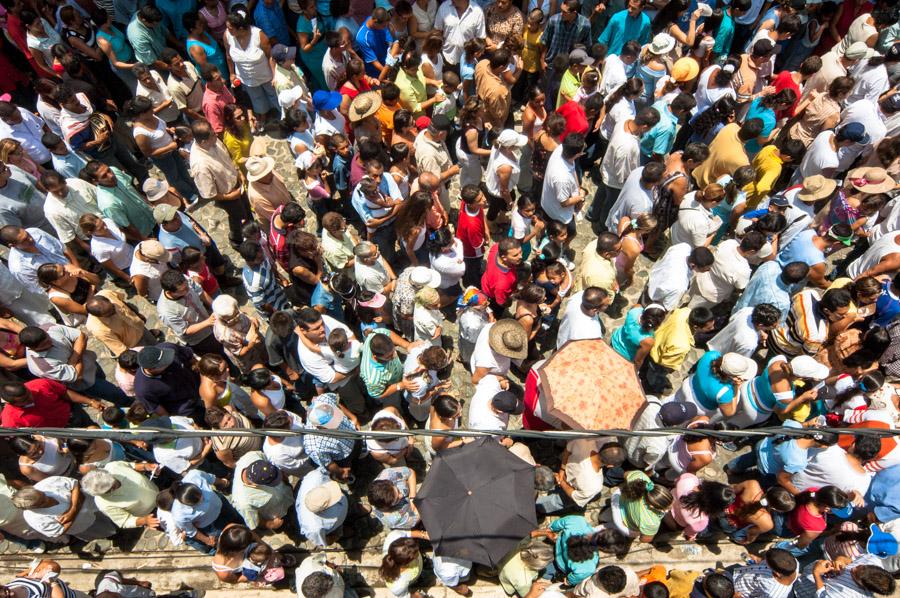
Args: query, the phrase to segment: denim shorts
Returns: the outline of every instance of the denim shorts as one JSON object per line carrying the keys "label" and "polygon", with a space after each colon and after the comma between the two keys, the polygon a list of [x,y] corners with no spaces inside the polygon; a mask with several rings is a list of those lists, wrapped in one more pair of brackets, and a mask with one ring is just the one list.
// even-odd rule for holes
{"label": "denim shorts", "polygon": [[244,88],[250,99],[254,113],[258,115],[266,114],[274,110],[280,110],[277,95],[271,81],[258,86],[253,87],[244,85]]}

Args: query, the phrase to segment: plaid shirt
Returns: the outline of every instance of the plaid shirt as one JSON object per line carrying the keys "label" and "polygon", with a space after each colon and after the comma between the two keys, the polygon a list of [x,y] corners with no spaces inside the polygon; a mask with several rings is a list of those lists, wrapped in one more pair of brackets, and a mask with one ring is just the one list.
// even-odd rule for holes
{"label": "plaid shirt", "polygon": [[573,23],[569,24],[563,22],[561,12],[550,17],[541,37],[541,43],[546,49],[546,60],[549,66],[555,56],[559,54],[568,54],[577,43],[589,48],[591,44],[590,36],[591,28],[589,20],[584,16],[579,14]]}
{"label": "plaid shirt", "polygon": [[[328,464],[347,458],[352,452],[355,441],[351,438],[340,438],[309,433],[303,436],[303,447],[306,454],[322,471],[327,473]],[[318,403],[331,405],[334,409],[339,409],[337,395],[333,393],[326,393],[316,397],[310,405],[310,409]],[[342,430],[353,431],[357,428],[349,419],[344,418],[337,429]],[[314,430],[318,429],[312,424],[306,422],[305,429]]]}
{"label": "plaid shirt", "polygon": [[272,266],[267,260],[263,260],[259,267],[255,269],[245,265],[242,270],[242,280],[247,293],[261,317],[268,319],[271,313],[264,310],[262,306],[270,305],[274,311],[288,309],[290,305],[281,287],[278,283]]}
{"label": "plaid shirt", "polygon": [[733,573],[733,579],[735,592],[740,594],[742,598],[789,598],[794,584],[786,585],[775,579],[769,566],[765,563],[737,567]]}

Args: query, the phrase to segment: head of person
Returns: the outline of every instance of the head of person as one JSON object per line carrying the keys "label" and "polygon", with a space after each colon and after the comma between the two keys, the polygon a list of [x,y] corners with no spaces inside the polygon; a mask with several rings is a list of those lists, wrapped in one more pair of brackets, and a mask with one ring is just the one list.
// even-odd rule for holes
{"label": "head of person", "polygon": [[24,383],[16,381],[4,382],[0,387],[0,399],[11,405],[22,407],[33,404],[33,398],[31,392]]}
{"label": "head of person", "polygon": [[735,492],[730,485],[712,481],[704,480],[695,490],[684,495],[680,499],[681,506],[688,511],[713,517],[721,515],[727,507],[735,501],[736,496]]}
{"label": "head of person", "polygon": [[568,537],[566,544],[567,553],[570,560],[574,562],[584,562],[593,559],[597,550],[592,540],[592,534],[587,534],[583,535],[573,535]]}
{"label": "head of person", "polygon": [[715,208],[725,197],[725,191],[721,184],[712,183],[697,192],[696,199],[702,206],[708,210]]}
{"label": "head of person", "polygon": [[376,7],[372,12],[371,18],[369,22],[369,28],[377,30],[385,29],[390,23],[390,16],[387,10],[381,7]]}
{"label": "head of person", "polygon": [[734,585],[730,577],[720,573],[708,573],[702,580],[700,585],[704,595],[708,598],[734,598]]}
{"label": "head of person", "polygon": [[742,143],[746,143],[759,137],[762,133],[764,126],[762,119],[756,118],[751,118],[746,120],[741,126],[738,132],[738,138]]}
{"label": "head of person", "polygon": [[603,258],[610,260],[615,259],[619,254],[621,250],[622,240],[618,235],[609,232],[605,232],[598,235],[596,243],[596,254]]}
{"label": "head of person", "polygon": [[109,318],[116,314],[116,307],[107,297],[95,295],[85,303],[85,309],[89,315],[98,318]]}
{"label": "head of person", "polygon": [[19,331],[19,342],[27,348],[36,351],[43,351],[48,349],[53,346],[53,340],[43,329],[32,326],[28,326]]}
{"label": "head of person", "polygon": [[110,473],[101,468],[94,468],[85,474],[81,481],[81,486],[87,494],[95,497],[107,495],[117,489],[121,486],[121,482]]}
{"label": "head of person", "polygon": [[765,561],[776,580],[784,584],[791,584],[796,579],[799,565],[797,559],[789,551],[778,548],[772,548],[765,553]]}
{"label": "head of person", "polygon": [[700,306],[691,309],[688,319],[688,323],[693,333],[704,332],[708,332],[713,330],[715,323],[715,318],[711,310],[706,307]]}
{"label": "head of person", "polygon": [[587,287],[582,294],[581,303],[581,309],[584,314],[592,317],[596,317],[602,312],[606,310],[611,304],[613,299],[609,292],[604,289],[597,287]]}
{"label": "head of person", "polygon": [[109,166],[102,162],[97,160],[89,160],[81,172],[81,176],[93,184],[109,187],[113,187],[117,186],[117,182],[116,175]]}
{"label": "head of person", "polygon": [[888,596],[894,594],[896,589],[896,582],[892,574],[882,567],[875,565],[861,565],[851,570],[851,575],[856,584],[862,588],[874,594]]}
{"label": "head of person", "polygon": [[700,273],[709,271],[711,269],[714,262],[714,254],[707,248],[702,246],[694,248],[688,258],[688,265],[694,273]]}
{"label": "head of person", "polygon": [[163,19],[163,16],[160,10],[153,5],[149,4],[142,7],[138,10],[137,15],[139,22],[148,28],[153,29],[159,26]]}
{"label": "head of person", "polygon": [[660,114],[655,108],[649,107],[641,110],[637,113],[634,119],[634,124],[639,136],[643,135],[659,123],[660,118]]}
{"label": "head of person", "polygon": [[522,252],[521,243],[518,239],[507,237],[501,240],[498,244],[498,258],[508,267],[515,267],[522,263]]}
{"label": "head of person", "polygon": [[583,154],[585,146],[585,139],[583,135],[576,133],[574,133],[567,136],[562,145],[562,157],[570,162],[574,161],[578,157]]}
{"label": "head of person", "polygon": [[400,575],[402,570],[408,566],[420,556],[418,542],[412,538],[398,538],[389,545],[387,552],[383,558],[379,571],[382,577],[389,582],[396,580]]}
{"label": "head of person", "polygon": [[571,23],[578,19],[580,8],[580,2],[577,0],[565,0],[560,6],[560,14],[563,21],[567,23]]}
{"label": "head of person", "polygon": [[16,491],[11,500],[14,506],[22,510],[31,510],[53,506],[58,504],[56,500],[37,489],[32,486],[25,486]]}
{"label": "head of person", "polygon": [[707,145],[702,143],[689,143],[685,148],[682,154],[682,162],[686,170],[689,172],[703,163],[709,156],[709,149]]}
{"label": "head of person", "polygon": [[554,546],[546,541],[544,538],[532,538],[519,550],[519,556],[525,566],[532,571],[542,571],[554,560]]}
{"label": "head of person", "polygon": [[807,490],[800,493],[797,497],[797,501],[799,505],[810,504],[814,504],[823,513],[827,513],[833,510],[841,510],[848,506],[850,502],[848,494],[836,486],[828,485],[815,490]]}
{"label": "head of person", "polygon": [[837,322],[847,316],[852,302],[852,297],[848,289],[842,288],[830,289],[823,294],[819,304],[819,309],[828,321],[832,323]]}
{"label": "head of person", "polygon": [[207,87],[220,92],[226,88],[226,81],[224,76],[216,66],[210,63],[205,63],[199,70],[202,77],[206,83]]}
{"label": "head of person", "polygon": [[326,598],[331,594],[335,584],[333,576],[323,571],[314,571],[304,579],[300,587],[300,591],[302,598]]}
{"label": "head of person", "polygon": [[668,511],[674,501],[673,495],[668,488],[650,481],[642,479],[636,479],[627,482],[621,486],[621,492],[623,497],[628,500],[641,501],[654,510],[664,513]]}

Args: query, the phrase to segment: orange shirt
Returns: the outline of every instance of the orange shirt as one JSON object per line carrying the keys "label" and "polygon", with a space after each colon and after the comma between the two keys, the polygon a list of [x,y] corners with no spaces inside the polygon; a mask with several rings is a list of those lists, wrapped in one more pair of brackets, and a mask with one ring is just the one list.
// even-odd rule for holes
{"label": "orange shirt", "polygon": [[393,133],[393,121],[395,112],[401,108],[399,101],[397,101],[396,105],[392,107],[382,103],[381,107],[376,111],[375,116],[381,125],[383,139],[385,144],[390,145]]}

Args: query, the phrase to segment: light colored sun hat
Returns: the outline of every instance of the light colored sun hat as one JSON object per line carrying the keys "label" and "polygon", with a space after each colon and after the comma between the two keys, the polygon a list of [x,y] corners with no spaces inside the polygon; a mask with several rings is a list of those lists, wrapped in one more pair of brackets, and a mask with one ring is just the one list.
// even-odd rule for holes
{"label": "light colored sun hat", "polygon": [[141,254],[145,257],[155,260],[160,260],[168,258],[169,254],[165,247],[156,239],[148,239],[139,243],[138,248]]}
{"label": "light colored sun hat", "polygon": [[894,179],[889,175],[886,169],[878,167],[862,167],[850,171],[847,176],[848,181],[854,189],[866,193],[872,194],[885,193],[893,190],[896,186]]}
{"label": "light colored sun hat", "polygon": [[676,41],[670,34],[664,33],[658,33],[653,39],[649,45],[649,50],[652,54],[659,55],[665,55],[672,51],[676,44]]}
{"label": "light colored sun hat", "polygon": [[222,294],[215,298],[212,303],[212,311],[217,317],[224,318],[230,318],[235,316],[239,311],[239,306],[236,299],[229,295]]}
{"label": "light colored sun hat", "polygon": [[758,371],[757,364],[751,359],[737,353],[732,352],[722,355],[721,369],[724,374],[747,381],[752,379],[756,376]]}
{"label": "light colored sun hat", "polygon": [[343,496],[339,484],[333,481],[330,481],[309,491],[304,498],[304,506],[313,513],[319,514],[338,503]]}
{"label": "light colored sun hat", "polygon": [[275,162],[273,158],[268,156],[253,156],[248,158],[245,164],[247,173],[247,178],[249,182],[255,182],[266,176],[274,170]]}
{"label": "light colored sun hat", "polygon": [[410,280],[412,284],[418,287],[427,286],[433,288],[437,288],[440,284],[441,278],[438,272],[430,268],[422,266],[417,266],[412,271],[410,275]]}
{"label": "light colored sun hat", "polygon": [[154,207],[152,211],[154,219],[158,225],[171,221],[176,217],[177,209],[173,206],[169,204],[161,204]]}
{"label": "light colored sun hat", "polygon": [[357,122],[369,116],[375,114],[382,105],[381,95],[377,92],[371,91],[358,94],[352,101],[348,113],[350,122]]}
{"label": "light colored sun hat", "polygon": [[154,177],[148,177],[142,185],[142,189],[149,202],[156,202],[163,198],[168,192],[169,188],[168,184],[164,181]]}
{"label": "light colored sun hat", "polygon": [[797,198],[805,203],[812,203],[828,197],[834,192],[837,187],[836,181],[827,178],[822,175],[813,175],[804,179],[802,183],[802,188],[797,194]]}
{"label": "light colored sun hat", "polygon": [[504,129],[499,135],[496,141],[499,147],[522,147],[528,143],[528,138],[524,135],[520,134],[513,130],[509,129]]}
{"label": "light colored sun hat", "polygon": [[525,359],[528,354],[528,335],[522,326],[517,320],[506,318],[498,321],[492,325],[489,334],[489,346],[496,353],[511,359]]}

